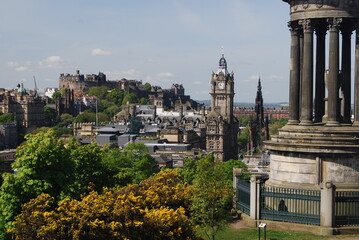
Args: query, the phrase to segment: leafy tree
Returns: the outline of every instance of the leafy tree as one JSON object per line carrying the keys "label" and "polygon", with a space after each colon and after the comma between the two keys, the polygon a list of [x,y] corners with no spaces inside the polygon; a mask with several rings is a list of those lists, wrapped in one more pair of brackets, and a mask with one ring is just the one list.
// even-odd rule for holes
{"label": "leafy tree", "polygon": [[193,158],[185,158],[184,160],[184,164],[183,168],[180,173],[183,178],[184,182],[190,184],[192,184],[195,177],[196,177],[197,167],[197,160]]}
{"label": "leafy tree", "polygon": [[122,102],[122,105],[129,103],[137,103],[137,96],[133,93],[128,93],[126,92]]}
{"label": "leafy tree", "polygon": [[55,100],[56,99],[62,96],[65,96],[65,94],[67,90],[68,89],[64,88],[60,90],[53,93],[52,98],[53,99]]}
{"label": "leafy tree", "polygon": [[227,222],[228,214],[231,207],[231,200],[232,194],[229,186],[225,179],[226,175],[222,163],[214,161],[213,155],[209,155],[205,156],[202,156],[197,165],[197,173],[195,178],[193,181],[191,201],[192,218],[195,223],[201,226],[208,239],[214,240],[216,234]]}
{"label": "leafy tree", "polygon": [[114,106],[111,106],[106,109],[105,109],[103,113],[104,113],[111,118],[116,114],[122,110],[116,105],[112,105]]}
{"label": "leafy tree", "polygon": [[241,149],[241,151],[244,151],[247,147],[248,142],[249,144],[250,136],[249,127],[247,124],[247,127],[241,130],[240,135],[238,137],[238,141],[239,149]]}
{"label": "leafy tree", "polygon": [[279,129],[283,127],[287,124],[288,120],[287,118],[283,118],[279,119],[272,119],[272,123],[269,126],[270,135],[275,135],[279,133]]}
{"label": "leafy tree", "polygon": [[145,83],[143,88],[145,89],[143,90],[150,91],[152,87],[150,83],[147,82]]}
{"label": "leafy tree", "polygon": [[105,99],[108,91],[108,87],[104,86],[99,86],[101,87],[93,87],[89,88],[88,92],[87,90],[87,95],[91,96],[95,96],[99,99],[101,100]]}
{"label": "leafy tree", "polygon": [[51,210],[52,197],[44,194],[24,205],[22,213],[18,215],[11,231],[14,238],[19,240],[26,239],[131,239],[135,240],[146,239],[152,240],[189,239],[199,239],[186,213],[186,207],[189,203],[187,197],[189,190],[188,186],[180,184],[179,177],[173,171],[169,170],[160,173],[156,176],[137,184],[117,190],[106,190],[101,194],[93,191],[83,196],[80,201],[65,199],[59,203],[55,209]]}
{"label": "leafy tree", "polygon": [[71,115],[67,113],[63,113],[65,114],[61,114],[60,119],[61,122],[58,125],[58,126],[63,127],[65,127],[69,125],[74,121],[74,117]]}
{"label": "leafy tree", "polygon": [[139,103],[143,105],[147,105],[149,103],[147,99],[145,98],[141,98],[139,102]]}
{"label": "leafy tree", "polygon": [[222,163],[225,175],[225,180],[232,189],[233,185],[233,168],[241,168],[242,170],[243,176],[246,180],[247,179],[249,178],[249,174],[248,169],[246,164],[240,160],[230,159],[230,160],[223,162]]}
{"label": "leafy tree", "polygon": [[108,186],[122,187],[132,183],[137,183],[148,178],[157,171],[156,160],[150,156],[147,152],[147,148],[144,144],[140,143],[130,143],[124,148],[122,152],[117,149],[109,149],[104,157],[105,164],[108,166],[109,176],[113,176],[113,179],[109,181],[113,184]]}
{"label": "leafy tree", "polygon": [[51,128],[54,130],[54,131],[56,135],[57,138],[58,136],[58,138],[64,135],[73,135],[73,130],[72,128],[68,128],[57,126]]}
{"label": "leafy tree", "polygon": [[55,109],[51,108],[52,107],[45,106],[44,109],[44,116],[45,124],[48,126],[52,126],[56,120],[56,113]]}
{"label": "leafy tree", "polygon": [[96,113],[90,112],[84,112],[80,114],[75,118],[74,122],[80,123],[81,122],[95,122],[96,120]]}
{"label": "leafy tree", "polygon": [[115,103],[117,106],[121,106],[122,104],[122,103],[124,96],[124,91],[120,91],[116,89],[113,89],[112,91],[107,94],[106,99],[111,102]]}
{"label": "leafy tree", "polygon": [[241,127],[245,127],[249,125],[250,119],[250,117],[248,116],[241,116],[239,119],[240,125]]}
{"label": "leafy tree", "polygon": [[17,170],[17,174],[4,173],[4,179],[0,193],[0,226],[4,228],[0,232],[0,238],[4,236],[5,228],[9,228],[16,215],[20,212],[21,204],[25,203],[41,193],[48,193],[54,196],[59,196],[64,192],[62,187],[69,184],[73,169],[73,163],[69,157],[69,153],[62,141],[56,137],[54,131],[50,129],[48,132],[40,132],[35,135],[29,135],[25,136],[26,142],[27,143],[17,148],[17,159],[13,167]]}
{"label": "leafy tree", "polygon": [[5,114],[1,113],[0,116],[0,124],[8,124],[13,122],[14,120],[14,114],[10,113]]}

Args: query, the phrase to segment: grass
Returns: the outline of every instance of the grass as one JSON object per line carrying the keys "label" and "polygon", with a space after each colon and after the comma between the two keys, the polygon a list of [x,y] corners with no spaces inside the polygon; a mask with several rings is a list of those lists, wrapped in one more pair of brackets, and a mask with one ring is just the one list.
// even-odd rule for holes
{"label": "grass", "polygon": [[[320,236],[307,233],[293,232],[288,232],[272,230],[267,230],[266,235],[266,240],[322,240],[330,238],[331,239],[341,239],[357,237],[359,239],[359,235],[353,236],[329,236],[331,237],[325,236]],[[258,229],[240,229],[238,230],[228,227],[216,235],[216,240],[258,240]],[[264,239],[263,230],[261,232],[261,239]]]}

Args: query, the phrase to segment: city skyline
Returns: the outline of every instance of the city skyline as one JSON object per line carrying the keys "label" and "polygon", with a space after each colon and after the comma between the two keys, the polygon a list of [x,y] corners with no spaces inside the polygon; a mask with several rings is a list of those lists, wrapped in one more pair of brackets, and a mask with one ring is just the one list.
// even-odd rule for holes
{"label": "city skyline", "polygon": [[235,73],[235,101],[244,102],[254,102],[259,75],[263,86],[263,97],[265,102],[277,102],[288,101],[289,51],[290,34],[285,22],[289,21],[288,6],[281,1],[256,1],[240,0],[208,1],[181,1],[177,0],[165,1],[92,1],[46,1],[4,0],[1,7],[0,62],[0,88],[13,88],[22,80],[26,88],[34,88],[33,77],[36,76],[37,85],[40,90],[46,87],[58,87],[58,79],[61,73],[75,74],[78,68],[83,74],[104,72],[109,80],[115,80],[123,78],[140,80],[167,88],[173,83],[183,84],[188,95],[197,100],[209,99],[209,93],[211,72],[217,69],[219,60],[223,51],[228,63],[228,70]]}

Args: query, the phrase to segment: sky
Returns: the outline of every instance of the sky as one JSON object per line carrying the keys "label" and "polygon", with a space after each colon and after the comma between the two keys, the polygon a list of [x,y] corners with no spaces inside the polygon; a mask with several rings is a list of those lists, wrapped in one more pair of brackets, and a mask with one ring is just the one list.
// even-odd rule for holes
{"label": "sky", "polygon": [[19,83],[23,81],[25,88],[34,89],[34,77],[40,91],[47,87],[58,87],[58,79],[61,73],[75,74],[77,69],[84,74],[106,73],[108,80],[135,79],[165,88],[170,88],[173,83],[183,84],[186,94],[197,100],[209,99],[211,73],[217,71],[219,60],[223,51],[230,71],[235,73],[235,102],[255,102],[257,82],[260,76],[263,89],[264,102],[277,102],[288,101],[290,33],[287,26],[289,19],[289,5],[281,0],[105,0],[0,0],[0,88],[13,89]]}

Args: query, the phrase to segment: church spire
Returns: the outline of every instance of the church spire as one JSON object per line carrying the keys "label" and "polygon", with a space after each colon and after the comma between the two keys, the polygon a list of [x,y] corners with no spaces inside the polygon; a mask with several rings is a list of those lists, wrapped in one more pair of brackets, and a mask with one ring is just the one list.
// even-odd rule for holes
{"label": "church spire", "polygon": [[262,90],[260,77],[259,75],[258,85],[257,86],[258,91],[261,91]]}

